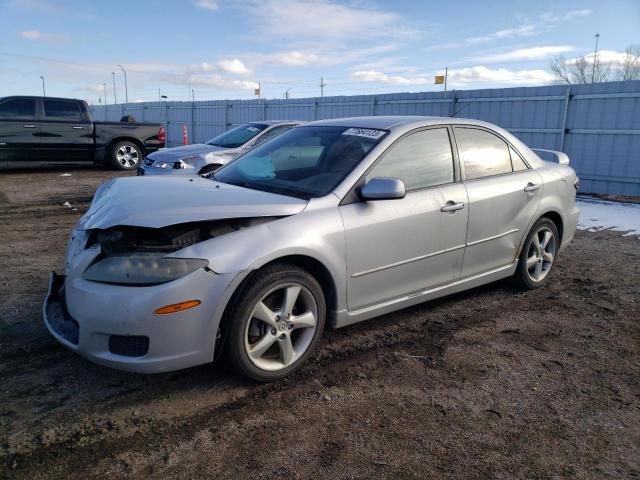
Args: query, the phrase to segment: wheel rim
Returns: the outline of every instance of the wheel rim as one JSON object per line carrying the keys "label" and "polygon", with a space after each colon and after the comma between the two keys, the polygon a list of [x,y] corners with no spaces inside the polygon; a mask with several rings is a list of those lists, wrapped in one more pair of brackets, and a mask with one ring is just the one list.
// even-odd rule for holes
{"label": "wheel rim", "polygon": [[253,364],[261,369],[269,371],[277,371],[287,368],[297,361],[308,349],[317,330],[318,306],[314,296],[305,286],[297,283],[286,283],[273,288],[258,301],[251,312],[245,328],[244,343],[246,353]]}
{"label": "wheel rim", "polygon": [[139,160],[139,155],[137,150],[133,146],[129,145],[121,145],[116,152],[116,158],[119,164],[126,168],[130,168],[136,166]]}
{"label": "wheel rim", "polygon": [[545,279],[550,271],[553,264],[556,250],[556,239],[552,230],[548,227],[542,227],[533,235],[528,247],[526,263],[527,273],[530,279],[535,282],[539,282]]}

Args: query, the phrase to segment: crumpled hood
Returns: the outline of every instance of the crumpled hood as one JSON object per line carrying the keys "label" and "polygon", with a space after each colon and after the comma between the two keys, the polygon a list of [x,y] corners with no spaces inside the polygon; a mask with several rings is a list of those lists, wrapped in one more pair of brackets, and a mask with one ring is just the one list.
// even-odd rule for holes
{"label": "crumpled hood", "polygon": [[292,215],[301,212],[309,202],[301,199],[220,183],[197,176],[186,177],[162,176],[160,177],[132,177],[115,179],[101,185],[88,212],[78,222],[78,229],[104,229],[120,225],[156,228],[183,223],[218,219]]}
{"label": "crumpled hood", "polygon": [[201,156],[205,156],[212,153],[226,153],[235,150],[206,144],[194,144],[192,145],[188,145],[156,151],[150,154],[147,158],[157,161],[161,160],[169,162],[177,161],[186,157],[197,155]]}

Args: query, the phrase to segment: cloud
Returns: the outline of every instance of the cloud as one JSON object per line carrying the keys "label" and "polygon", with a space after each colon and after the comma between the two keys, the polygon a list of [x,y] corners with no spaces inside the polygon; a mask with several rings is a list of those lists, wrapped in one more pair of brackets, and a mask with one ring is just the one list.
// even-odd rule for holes
{"label": "cloud", "polygon": [[250,73],[250,70],[246,67],[242,61],[237,58],[231,59],[223,59],[218,62],[218,67],[222,70],[229,73],[241,75],[246,75]]}
{"label": "cloud", "polygon": [[257,82],[234,79],[224,77],[218,74],[210,74],[208,75],[196,75],[190,76],[190,81],[192,86],[202,86],[211,87],[228,90],[252,90],[258,88],[258,84]]}
{"label": "cloud", "polygon": [[465,42],[469,44],[481,44],[496,40],[500,40],[532,36],[537,35],[554,28],[564,23],[572,21],[578,18],[590,15],[592,11],[588,9],[582,9],[578,10],[574,10],[562,13],[555,13],[549,12],[538,15],[538,17],[530,20],[518,26],[504,29],[485,35],[466,38]]}
{"label": "cloud", "polygon": [[369,82],[390,84],[409,85],[421,85],[433,83],[433,77],[422,76],[408,77],[397,75],[391,75],[375,70],[362,70],[351,73],[350,78],[355,81],[362,82]]}
{"label": "cloud", "polygon": [[[448,74],[448,83],[453,86],[465,86],[484,83],[515,85],[539,85],[552,82],[555,77],[550,73],[543,70],[512,70],[504,68],[492,69],[485,66],[475,66],[461,69],[449,69]],[[434,76],[424,74],[408,76],[388,74],[375,70],[364,70],[351,73],[350,77],[353,81],[402,85],[429,85],[434,83]]]}
{"label": "cloud", "polygon": [[197,0],[193,3],[196,7],[212,11],[214,11],[218,9],[218,4],[216,0]]}
{"label": "cloud", "polygon": [[528,61],[541,60],[551,56],[563,54],[574,50],[574,48],[570,46],[545,46],[543,47],[534,47],[514,50],[502,53],[477,56],[470,59],[476,62],[489,63]]}
{"label": "cloud", "polygon": [[311,52],[304,52],[293,50],[295,51],[286,51],[273,54],[269,56],[271,61],[278,64],[293,66],[304,66],[312,64],[316,64],[327,63],[328,59],[326,58]]}
{"label": "cloud", "polygon": [[27,30],[19,33],[18,36],[24,39],[34,41],[40,41],[52,43],[62,43],[70,41],[70,37],[65,34],[59,33],[47,33],[41,32],[37,30]]}
{"label": "cloud", "polygon": [[492,69],[485,66],[476,66],[465,68],[448,70],[448,81],[453,86],[458,85],[465,86],[474,83],[487,83],[517,85],[540,85],[554,81],[555,77],[550,73],[544,70],[539,69],[527,70],[512,70],[504,68]]}
{"label": "cloud", "polygon": [[523,37],[537,35],[539,31],[537,26],[532,24],[526,24],[511,28],[504,29],[485,36],[471,37],[467,38],[465,42],[472,44],[486,43],[487,42],[498,39],[507,39],[519,37]]}
{"label": "cloud", "polygon": [[[609,50],[599,50],[597,56],[597,63],[608,65],[614,68],[619,68],[623,66],[627,57],[627,52],[620,52]],[[593,52],[580,57],[573,58],[566,61],[567,64],[573,64],[581,58],[584,58],[588,64],[593,64],[594,58],[594,54]]]}
{"label": "cloud", "polygon": [[253,18],[257,29],[263,34],[271,38],[285,39],[296,44],[313,43],[317,45],[330,43],[340,44],[346,39],[357,39],[361,41],[374,38],[416,38],[418,32],[406,26],[408,21],[395,12],[369,8],[339,4],[329,0],[263,0],[259,2],[251,1],[247,3],[249,15]]}

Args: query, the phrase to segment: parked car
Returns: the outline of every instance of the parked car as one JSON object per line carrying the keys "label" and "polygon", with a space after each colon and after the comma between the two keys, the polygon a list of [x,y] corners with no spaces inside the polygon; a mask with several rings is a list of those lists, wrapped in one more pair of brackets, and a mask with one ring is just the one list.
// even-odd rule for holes
{"label": "parked car", "polygon": [[264,121],[262,122],[252,122],[240,125],[202,144],[187,145],[168,149],[157,152],[149,156],[144,163],[140,165],[137,171],[138,175],[156,175],[165,174],[192,175],[196,174],[207,175],[236,158],[241,154],[301,123],[297,121]]}
{"label": "parked car", "polygon": [[0,98],[0,166],[19,166],[49,164],[101,163],[116,169],[127,170],[135,169],[147,154],[165,146],[165,131],[161,124],[124,122],[96,122],[92,120],[90,111],[85,101],[75,99],[29,96],[13,96]]}
{"label": "parked car", "polygon": [[560,251],[572,240],[579,215],[575,202],[578,179],[564,156],[561,163],[545,162],[517,138],[499,127],[481,121],[434,117],[363,117],[318,121],[297,127],[259,146],[217,171],[211,178],[191,177],[118,178],[100,186],[91,206],[73,231],[67,252],[65,276],[53,273],[43,315],[48,329],[62,344],[100,364],[137,372],[169,371],[211,362],[224,347],[234,368],[256,381],[271,381],[292,373],[314,352],[325,326],[340,327],[510,276],[523,289],[539,288],[548,279]]}

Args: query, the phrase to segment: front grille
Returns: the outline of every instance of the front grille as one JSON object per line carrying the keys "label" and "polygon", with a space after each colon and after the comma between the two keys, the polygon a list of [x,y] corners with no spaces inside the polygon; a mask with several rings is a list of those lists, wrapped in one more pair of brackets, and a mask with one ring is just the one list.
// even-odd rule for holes
{"label": "front grille", "polygon": [[111,335],[109,339],[109,351],[114,354],[133,357],[140,357],[147,354],[149,347],[149,338],[146,336],[133,336]]}

